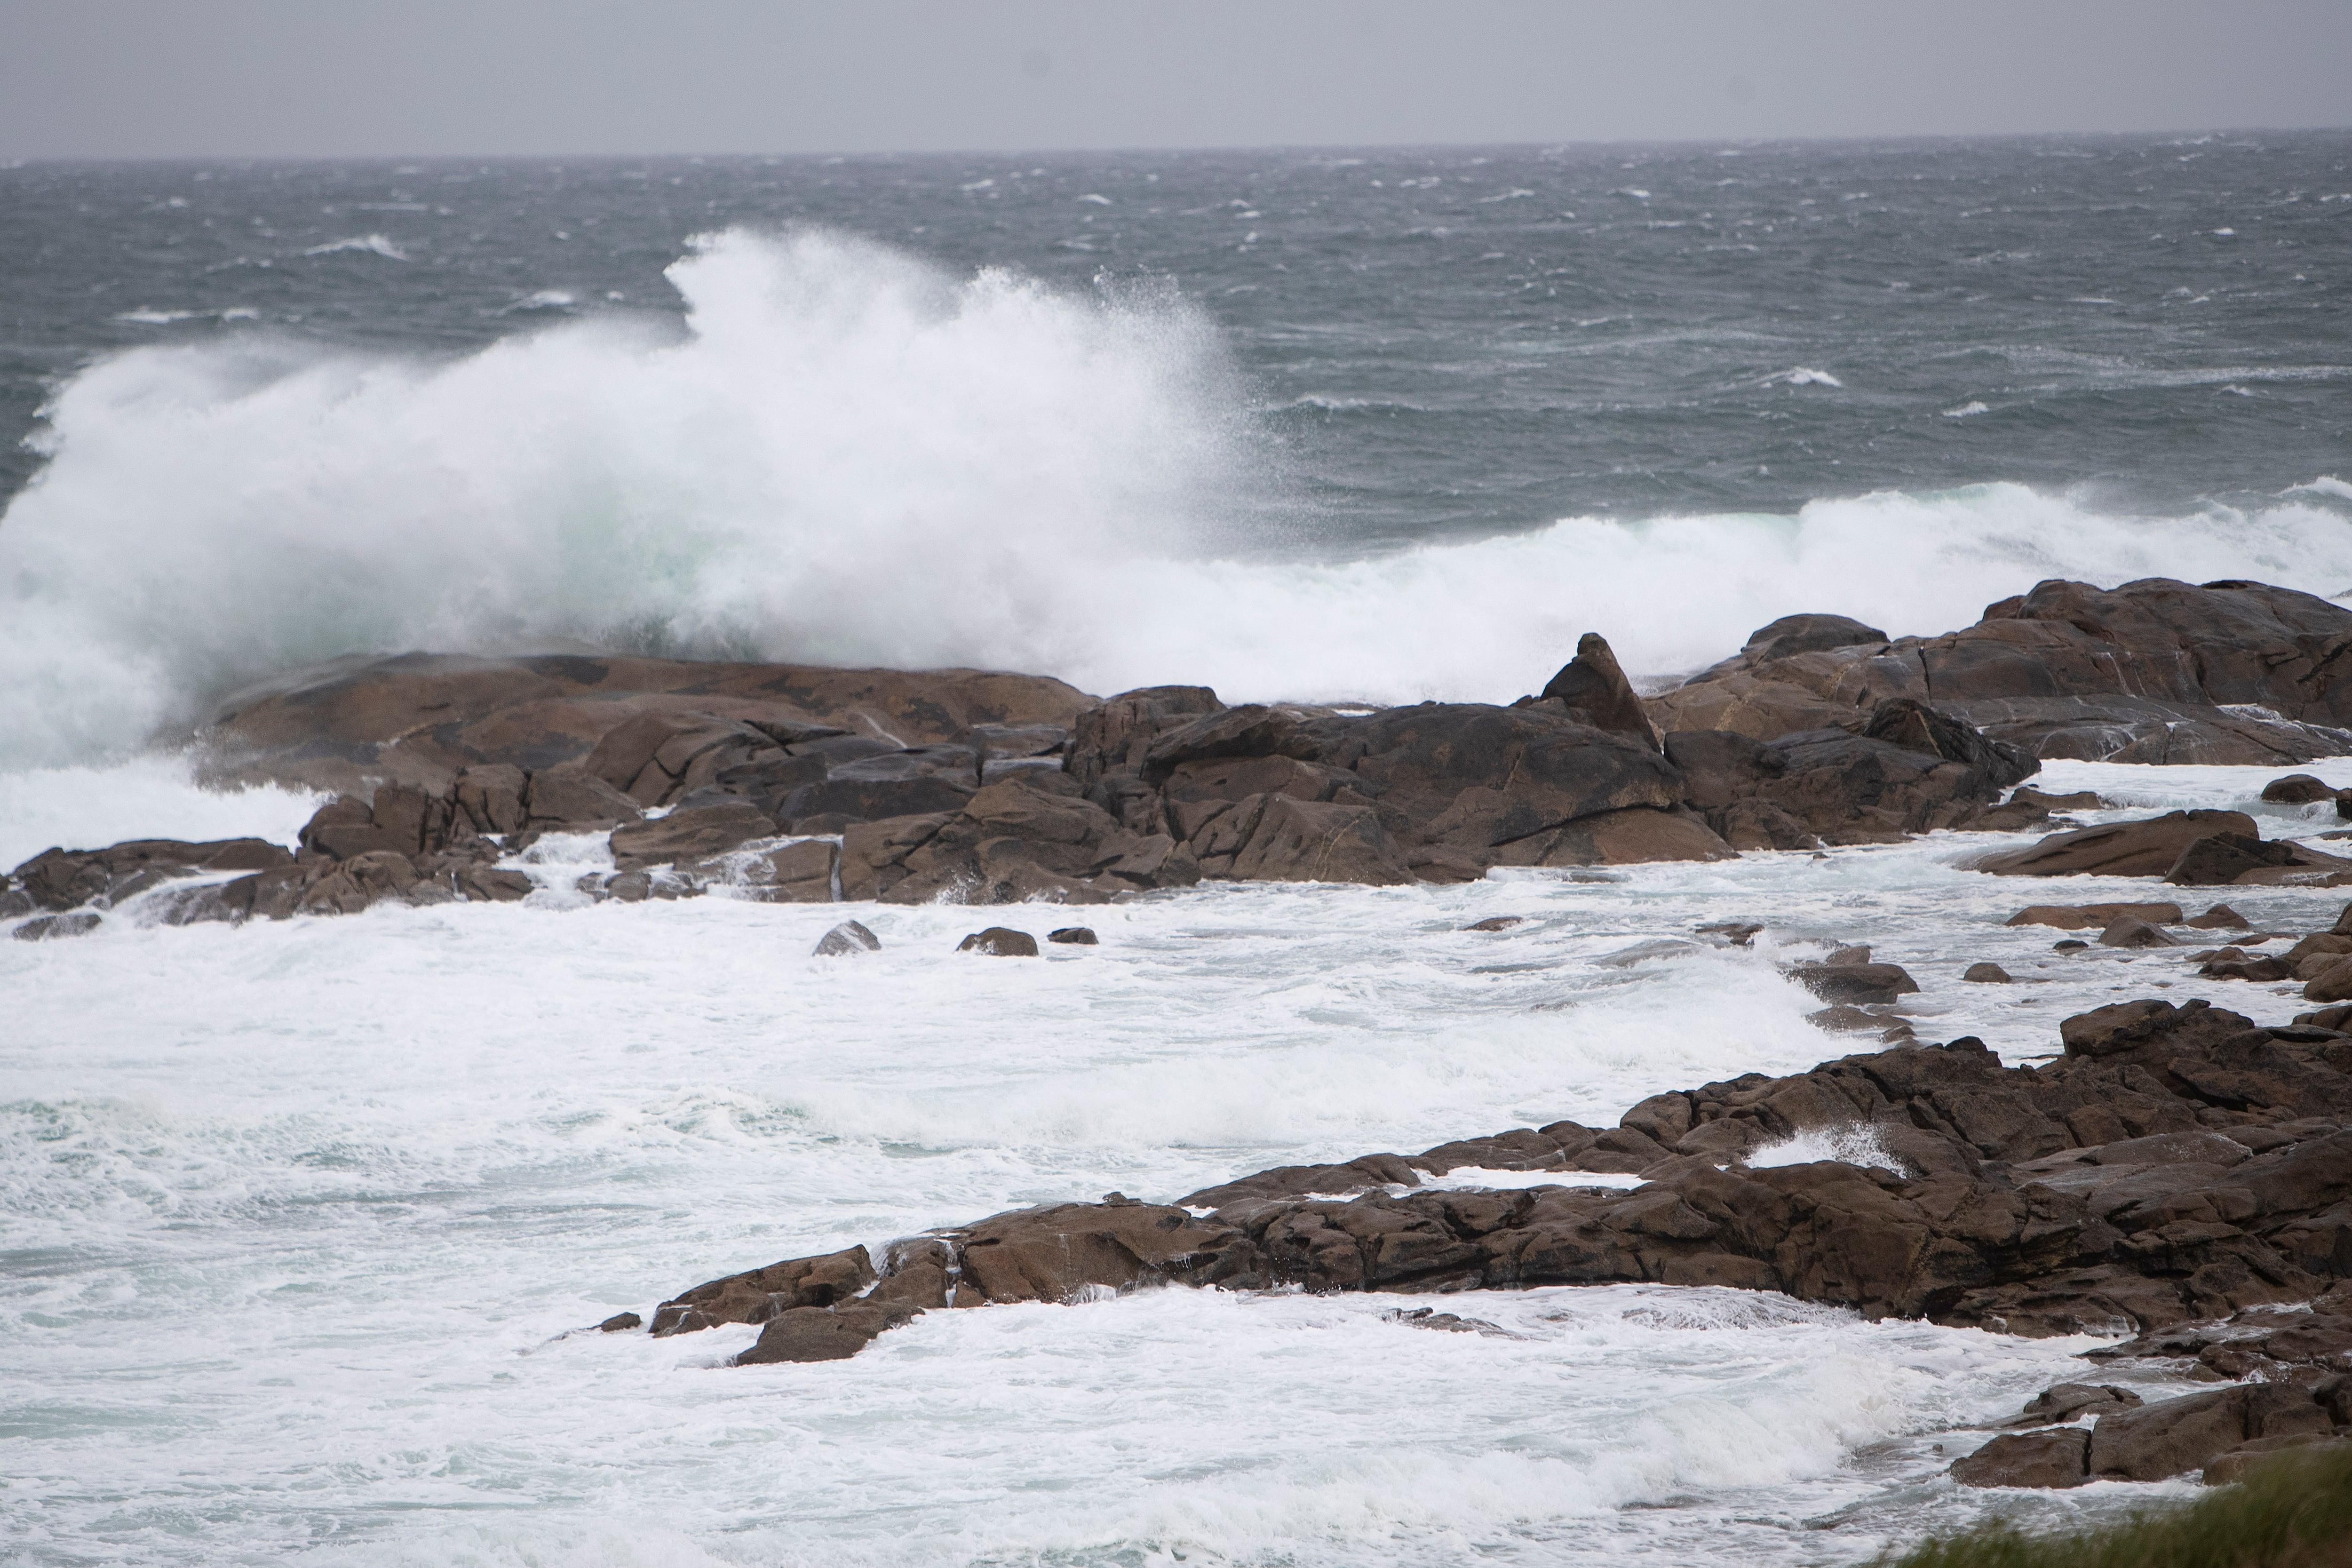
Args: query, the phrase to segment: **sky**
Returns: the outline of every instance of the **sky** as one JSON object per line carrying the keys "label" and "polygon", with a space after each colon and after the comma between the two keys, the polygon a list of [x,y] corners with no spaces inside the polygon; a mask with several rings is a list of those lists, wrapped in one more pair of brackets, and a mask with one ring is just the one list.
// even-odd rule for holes
{"label": "sky", "polygon": [[0,158],[554,155],[1533,142],[2291,128],[2352,124],[2352,0],[1660,0],[1612,4],[1363,0],[942,3],[705,0],[0,0]]}

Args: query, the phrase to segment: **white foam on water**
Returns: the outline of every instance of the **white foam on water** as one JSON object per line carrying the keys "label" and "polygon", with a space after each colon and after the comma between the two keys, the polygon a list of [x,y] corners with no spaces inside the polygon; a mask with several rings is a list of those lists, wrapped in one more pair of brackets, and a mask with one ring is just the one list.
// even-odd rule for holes
{"label": "white foam on water", "polygon": [[197,788],[188,761],[173,755],[149,754],[110,765],[75,765],[0,772],[0,870],[14,867],[47,847],[94,848],[131,838],[170,838],[200,842],[226,837],[257,837],[291,847],[300,828],[324,799],[309,792],[265,786],[215,792]]}
{"label": "white foam on water", "polygon": [[1565,1171],[1524,1171],[1458,1166],[1442,1174],[1423,1176],[1420,1184],[1423,1188],[1444,1190],[1518,1190],[1548,1185],[1594,1188],[1632,1188],[1642,1184],[1640,1176],[1621,1173]]}
{"label": "white foam on water", "polygon": [[1793,514],[1566,519],[1530,532],[1335,562],[1274,559],[1239,530],[1283,492],[1246,423],[1256,406],[1202,316],[1170,295],[1068,294],[997,269],[954,278],[900,252],[835,235],[715,236],[670,270],[688,309],[683,340],[608,319],[563,320],[449,363],[338,354],[263,334],[121,353],[67,382],[48,407],[47,466],[0,521],[0,767],[88,762],[199,719],[211,696],[289,667],[353,652],[532,650],[568,645],[908,668],[968,665],[1057,674],[1097,693],[1165,681],[1213,683],[1227,699],[1508,700],[1535,688],[1595,628],[1643,675],[1692,669],[1733,651],[1748,629],[1796,610],[1852,614],[1897,635],[1948,631],[2042,578],[2254,577],[2333,595],[2352,583],[2352,542],[2333,480],[2318,480],[2258,510],[2142,518],[2014,485],[1822,499]]}
{"label": "white foam on water", "polygon": [[1906,1167],[1885,1149],[1875,1129],[1865,1124],[1806,1130],[1758,1148],[1742,1158],[1745,1164],[1752,1168],[1769,1168],[1820,1162],[1836,1162],[1862,1167],[1878,1167],[1900,1172]]}
{"label": "white foam on water", "polygon": [[306,257],[318,257],[343,253],[371,254],[393,260],[406,261],[411,259],[403,249],[382,234],[371,234],[363,237],[343,238],[304,249],[301,254]]}
{"label": "white foam on water", "polygon": [[[531,900],[204,928],[152,927],[134,901],[82,939],[0,945],[0,1425],[22,1436],[0,1523],[26,1562],[200,1563],[302,1553],[331,1563],[1772,1563],[1853,1559],[1998,1504],[1937,1478],[2036,1390],[2082,1372],[2084,1345],[1887,1322],[1758,1293],[1634,1287],[1453,1295],[1442,1306],[1502,1332],[1441,1334],[1381,1316],[1432,1299],[1152,1291],[1085,1305],[933,1313],[839,1364],[726,1369],[752,1334],[557,1336],[727,1271],[1110,1189],[1161,1201],[1274,1164],[1333,1161],[1571,1118],[1600,1127],[1648,1094],[1872,1048],[1805,1022],[1818,1005],[1780,967],[1832,942],[1864,941],[1921,984],[1906,1004],[1922,1038],[1978,1035],[2012,1061],[2053,1052],[2059,1018],[2128,995],[2203,996],[2272,1023],[2303,1007],[2293,987],[2200,981],[2175,950],[2053,952],[2050,930],[2001,924],[2022,902],[2145,898],[2147,883],[2097,878],[2025,887],[1957,864],[2011,836],[1942,835],[1908,844],[1626,869],[1622,882],[1488,881],[1445,888],[1223,887],[1085,910],[1102,943],[1024,961],[956,953],[962,933],[992,922],[1044,933],[1067,909],[762,905],[718,899],[568,909],[553,890],[603,853],[593,837],[544,843]],[[90,803],[66,838],[101,842],[175,822],[193,834],[284,833],[299,802],[271,791],[208,796],[145,763],[51,775],[14,800]],[[2040,781],[2154,807],[2253,803],[2272,770],[2067,764]],[[2231,888],[2227,900],[2266,930],[2332,923],[2340,890]],[[1456,1171],[1434,1186],[1632,1183],[1580,1173]],[[817,961],[816,937],[846,916],[879,933],[881,952]],[[2062,1500],[2094,1515],[2143,1503],[2145,1490],[2096,1487]],[[1752,949],[1695,942],[1699,923],[1763,921]],[[2005,987],[1958,979],[1983,958],[2020,977]],[[1853,1158],[1833,1137],[1784,1156]],[[2352,783],[2352,758],[2309,769]]]}

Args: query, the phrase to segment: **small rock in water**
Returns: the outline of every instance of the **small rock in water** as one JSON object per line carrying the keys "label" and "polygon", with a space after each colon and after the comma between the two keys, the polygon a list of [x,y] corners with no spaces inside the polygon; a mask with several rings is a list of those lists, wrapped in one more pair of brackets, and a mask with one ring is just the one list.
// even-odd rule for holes
{"label": "small rock in water", "polygon": [[1050,942],[1067,945],[1098,945],[1098,937],[1093,930],[1084,927],[1066,927],[1055,930],[1049,933],[1046,940]]}
{"label": "small rock in water", "polygon": [[841,922],[828,931],[813,950],[813,956],[836,956],[879,951],[881,947],[878,938],[860,922],[853,920]]}
{"label": "small rock in water", "polygon": [[2238,930],[2250,930],[2251,922],[2225,903],[2217,903],[2201,914],[2182,922],[2195,929],[2215,930],[2219,929]]}
{"label": "small rock in water", "polygon": [[31,942],[52,940],[86,934],[96,929],[100,922],[99,914],[84,911],[43,916],[26,921],[16,928],[11,933],[15,940]]}
{"label": "small rock in water", "polygon": [[971,952],[992,956],[1038,956],[1039,950],[1035,939],[1028,933],[1003,927],[991,927],[969,935],[959,944],[958,952]]}
{"label": "small rock in water", "polygon": [[2050,794],[2026,785],[2016,790],[2011,797],[2011,803],[2022,803],[2038,805],[2048,811],[2088,810],[2104,808],[2106,805],[2094,791],[2082,791],[2064,794]]}
{"label": "small rock in water", "polygon": [[1441,1313],[1431,1308],[1392,1310],[1382,1314],[1383,1321],[1401,1323],[1409,1326],[1443,1331],[1507,1334],[1499,1326],[1486,1321],[1463,1317],[1453,1313]]}
{"label": "small rock in water", "polygon": [[1987,961],[1971,964],[1964,973],[1962,980],[1969,982],[1999,984],[2011,982],[2012,977],[1998,964]]}
{"label": "small rock in water", "polygon": [[1832,951],[1823,962],[1829,966],[1846,966],[1866,964],[1871,962],[1872,948],[1866,944],[1852,944],[1841,946]]}
{"label": "small rock in water", "polygon": [[2261,792],[2260,799],[2267,803],[2301,805],[2330,799],[2336,794],[2335,789],[2315,776],[2306,773],[2296,773],[2281,777],[2269,782]]}
{"label": "small rock in water", "polygon": [[[1489,932],[1504,931],[1527,922],[1527,917],[1512,916],[1496,916],[1484,919],[1463,928],[1467,932]],[[1708,928],[1699,928],[1703,931]]]}
{"label": "small rock in water", "polygon": [[643,1320],[635,1311],[625,1311],[604,1320],[596,1326],[601,1331],[611,1332],[633,1331],[642,1327]]}
{"label": "small rock in water", "polygon": [[2053,943],[2053,951],[2066,952],[2086,950],[2090,944],[2085,941],[2079,939],[2065,939]]}
{"label": "small rock in water", "polygon": [[2179,944],[2174,939],[2157,927],[2137,917],[2124,916],[2102,931],[2098,941],[2103,946],[2126,948],[2175,946]]}
{"label": "small rock in water", "polygon": [[1801,966],[1790,972],[1791,976],[1826,1002],[1852,1004],[1892,1003],[1901,994],[1916,993],[1920,987],[1900,966],[1865,962]]}
{"label": "small rock in water", "polygon": [[2070,930],[2104,929],[2127,915],[2158,925],[2182,922],[2182,910],[2174,903],[2108,903],[2074,906],[2036,905],[2017,911],[2005,923],[2011,926],[2039,924]]}
{"label": "small rock in water", "polygon": [[1753,938],[1764,929],[1762,923],[1736,921],[1703,924],[1695,928],[1698,935],[1720,935],[1733,945],[1743,947],[1751,945]]}

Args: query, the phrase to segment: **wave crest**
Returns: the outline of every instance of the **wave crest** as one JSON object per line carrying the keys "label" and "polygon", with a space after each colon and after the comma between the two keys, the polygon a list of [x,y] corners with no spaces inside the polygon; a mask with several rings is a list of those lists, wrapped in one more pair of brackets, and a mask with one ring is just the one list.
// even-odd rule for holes
{"label": "wave crest", "polygon": [[233,685],[347,653],[532,650],[584,644],[626,651],[910,667],[968,665],[1054,673],[1099,693],[1162,681],[1207,681],[1227,697],[1505,700],[1539,686],[1586,629],[1603,630],[1635,672],[1687,670],[1734,651],[1752,627],[1793,610],[1844,612],[1898,633],[1948,630],[2042,577],[2252,576],[2331,593],[2352,583],[2341,483],[2321,479],[2260,511],[2135,519],[2011,485],[1815,501],[1795,515],[1565,520],[1538,531],[1348,561],[1252,558],[1234,519],[1266,516],[1271,468],[1245,422],[1252,405],[1205,318],[1170,294],[1068,294],[1001,269],[957,279],[893,249],[820,232],[779,238],[734,230],[705,239],[669,273],[689,307],[682,337],[609,319],[571,319],[447,363],[326,353],[265,334],[121,353],[68,383],[49,408],[48,465],[0,524],[0,767],[68,763],[136,747]]}

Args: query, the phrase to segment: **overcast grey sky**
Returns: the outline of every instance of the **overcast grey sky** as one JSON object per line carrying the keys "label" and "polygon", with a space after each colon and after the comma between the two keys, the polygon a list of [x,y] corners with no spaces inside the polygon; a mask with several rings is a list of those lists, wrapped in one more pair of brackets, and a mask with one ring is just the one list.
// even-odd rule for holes
{"label": "overcast grey sky", "polygon": [[1462,142],[2305,127],[2352,123],[2352,0],[1691,0],[1605,5],[1346,0],[945,4],[666,0],[0,0],[0,157],[483,155]]}

